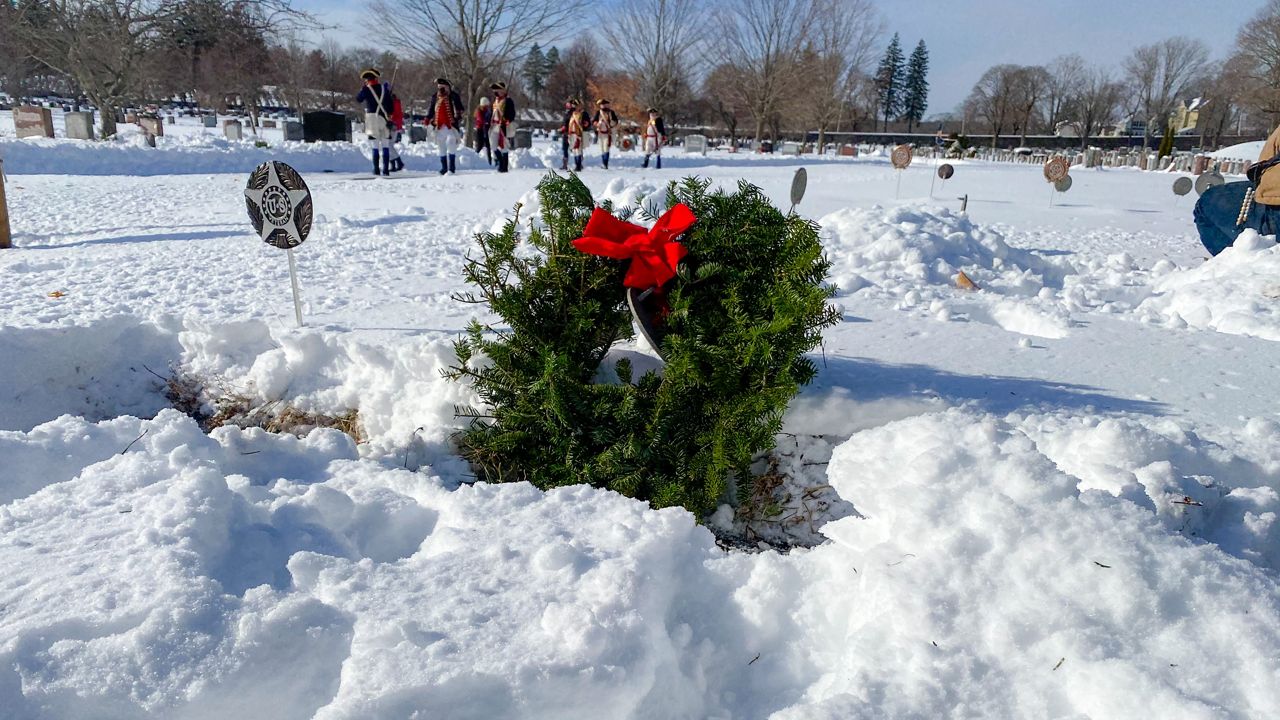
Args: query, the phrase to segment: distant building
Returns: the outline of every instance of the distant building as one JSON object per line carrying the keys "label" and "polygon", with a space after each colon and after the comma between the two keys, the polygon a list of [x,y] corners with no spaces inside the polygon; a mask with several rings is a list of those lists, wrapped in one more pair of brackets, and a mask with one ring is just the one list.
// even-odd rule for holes
{"label": "distant building", "polygon": [[1197,126],[1201,109],[1208,103],[1202,98],[1195,98],[1188,103],[1184,101],[1179,103],[1179,107],[1170,114],[1170,123],[1174,130],[1175,134],[1182,134],[1194,132]]}

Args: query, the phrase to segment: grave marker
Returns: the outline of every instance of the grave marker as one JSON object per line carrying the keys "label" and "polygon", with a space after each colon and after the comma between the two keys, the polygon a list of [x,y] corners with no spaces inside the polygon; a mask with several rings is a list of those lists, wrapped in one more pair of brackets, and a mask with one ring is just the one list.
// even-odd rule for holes
{"label": "grave marker", "polygon": [[284,140],[291,142],[301,142],[304,138],[303,127],[301,122],[290,120],[283,121]]}
{"label": "grave marker", "polygon": [[223,125],[224,135],[227,140],[238,141],[243,139],[243,127],[241,122],[237,120],[226,120]]}
{"label": "grave marker", "polygon": [[707,139],[704,135],[696,134],[692,134],[684,137],[684,153],[699,153],[705,156],[707,148]]}
{"label": "grave marker", "polygon": [[94,139],[93,112],[70,112],[65,114],[65,134],[68,139],[89,140]]}
{"label": "grave marker", "polygon": [[304,242],[311,231],[313,219],[313,205],[310,192],[301,176],[290,165],[277,161],[269,161],[260,165],[251,173],[244,193],[250,220],[264,242],[287,251],[296,320],[299,327],[303,326],[299,289],[293,249]]}
{"label": "grave marker", "polygon": [[11,234],[5,189],[5,178],[3,170],[3,158],[0,158],[0,249],[4,249],[11,248]]}
{"label": "grave marker", "polygon": [[54,133],[51,110],[36,106],[18,106],[13,111],[13,115],[17,138],[35,137],[54,138]]}
{"label": "grave marker", "polygon": [[149,135],[156,137],[164,137],[164,125],[160,118],[156,117],[146,116],[139,119],[139,124],[143,131]]}

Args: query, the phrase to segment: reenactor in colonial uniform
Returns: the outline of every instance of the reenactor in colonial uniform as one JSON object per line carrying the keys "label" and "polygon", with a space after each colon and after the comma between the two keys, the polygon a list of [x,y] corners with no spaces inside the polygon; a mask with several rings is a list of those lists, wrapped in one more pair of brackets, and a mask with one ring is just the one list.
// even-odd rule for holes
{"label": "reenactor in colonial uniform", "polygon": [[456,154],[459,143],[461,122],[466,115],[460,95],[452,89],[451,83],[446,78],[437,78],[437,93],[432,96],[427,113],[428,122],[436,129],[436,139],[441,166],[438,174],[456,173]]}
{"label": "reenactor in colonial uniform", "polygon": [[611,148],[613,143],[613,134],[619,123],[618,115],[611,109],[609,99],[597,99],[598,111],[591,121],[601,150],[603,167],[608,169]]}
{"label": "reenactor in colonial uniform", "polygon": [[506,84],[502,82],[494,82],[490,87],[494,94],[494,98],[491,108],[490,137],[490,144],[498,164],[498,172],[505,173],[509,171],[509,160],[512,126],[516,118],[516,111],[514,101],[508,96]]}
{"label": "reenactor in colonial uniform", "polygon": [[585,148],[585,135],[589,120],[586,112],[579,101],[573,100],[573,108],[567,117],[565,136],[567,143],[568,151],[574,158],[574,172],[583,172],[583,156]]}
{"label": "reenactor in colonial uniform", "polygon": [[487,163],[493,165],[492,151],[489,143],[489,137],[491,113],[491,101],[487,96],[481,98],[474,116],[475,140],[475,149],[477,153],[484,149]]}
{"label": "reenactor in colonial uniform", "polygon": [[642,137],[642,145],[644,156],[642,167],[647,168],[649,164],[650,155],[656,155],[656,168],[661,170],[661,147],[667,143],[667,137],[664,122],[657,109],[651,107],[647,109],[648,121]]}
{"label": "reenactor in colonial uniform", "polygon": [[568,127],[572,117],[577,114],[580,103],[576,98],[571,98],[565,101],[565,112],[563,124],[560,129],[562,144],[562,165],[561,170],[567,170],[569,157],[571,153],[571,140],[568,133]]}
{"label": "reenactor in colonial uniform", "polygon": [[[388,176],[391,172],[390,141],[392,129],[393,93],[390,84],[381,81],[380,72],[375,68],[370,68],[361,72],[360,76],[364,85],[355,99],[365,107],[365,129],[372,146],[373,174]],[[378,161],[381,157],[381,167]]]}

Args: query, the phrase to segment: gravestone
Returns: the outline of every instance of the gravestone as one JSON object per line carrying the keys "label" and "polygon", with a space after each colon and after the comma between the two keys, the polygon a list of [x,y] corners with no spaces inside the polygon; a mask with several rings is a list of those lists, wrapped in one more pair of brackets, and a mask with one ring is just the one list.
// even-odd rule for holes
{"label": "gravestone", "polygon": [[277,127],[277,122],[274,120],[268,120],[262,120],[262,127],[265,129],[273,129]]}
{"label": "gravestone", "polygon": [[243,128],[242,123],[238,120],[226,120],[223,125],[224,135],[227,140],[238,141],[243,139]]}
{"label": "gravestone", "polygon": [[344,113],[332,111],[311,111],[302,115],[305,142],[350,142],[352,138],[352,125]]}
{"label": "gravestone", "polygon": [[779,152],[785,155],[800,155],[802,147],[800,143],[792,141],[785,141],[780,145]]}
{"label": "gravestone", "polygon": [[705,135],[697,134],[692,134],[684,136],[684,153],[699,153],[705,156],[707,149],[707,139]]}
{"label": "gravestone", "polygon": [[514,139],[514,149],[530,149],[532,146],[532,129],[528,128],[519,128],[515,130]]}
{"label": "gravestone", "polygon": [[413,125],[409,127],[409,140],[410,144],[426,142],[428,133],[426,127],[421,125]]}
{"label": "gravestone", "polygon": [[217,128],[217,119],[216,115],[202,115],[202,121],[203,127],[208,128]]}
{"label": "gravestone", "polygon": [[167,124],[172,125],[176,125],[176,116],[170,115],[165,118]]}
{"label": "gravestone", "polygon": [[857,149],[855,145],[844,144],[840,148],[839,155],[843,157],[857,157]]}
{"label": "gravestone", "polygon": [[87,111],[66,113],[64,117],[65,123],[65,134],[68,139],[89,140],[94,139],[93,113]]}
{"label": "gravestone", "polygon": [[143,131],[151,136],[160,137],[164,136],[164,125],[160,118],[147,116],[139,118],[139,124]]}
{"label": "gravestone", "polygon": [[37,137],[50,138],[54,137],[52,114],[49,109],[36,106],[18,106],[13,112],[17,138]]}
{"label": "gravestone", "polygon": [[283,121],[284,140],[291,142],[300,142],[304,139],[302,122],[290,120]]}
{"label": "gravestone", "polygon": [[126,111],[125,116],[125,124],[138,124],[139,116],[134,112]]}

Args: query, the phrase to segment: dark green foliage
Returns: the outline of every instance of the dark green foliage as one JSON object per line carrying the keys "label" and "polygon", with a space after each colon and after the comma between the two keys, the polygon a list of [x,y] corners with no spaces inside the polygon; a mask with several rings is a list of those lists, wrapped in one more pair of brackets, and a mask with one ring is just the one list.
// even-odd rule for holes
{"label": "dark green foliage", "polygon": [[927,79],[928,69],[928,52],[924,41],[920,40],[908,60],[903,90],[903,116],[908,122],[908,133],[923,119],[928,106],[928,97],[929,87]]}
{"label": "dark green foliage", "polygon": [[903,108],[905,77],[905,66],[899,36],[895,33],[878,67],[874,80],[877,93],[878,102],[887,132],[889,119],[900,115]]}
{"label": "dark green foliage", "polygon": [[[636,377],[626,359],[600,368],[612,343],[632,336],[631,318],[623,297],[626,263],[580,253],[570,243],[580,236],[594,205],[589,191],[577,177],[548,176],[539,185],[543,225],[519,241],[514,219],[499,233],[478,235],[479,254],[469,259],[464,273],[479,294],[460,299],[487,303],[506,326],[473,325],[456,346],[459,362],[449,376],[471,381],[489,410],[463,410],[474,422],[458,436],[459,448],[481,479],[492,482],[528,480],[542,489],[584,482],[646,500],[658,507],[681,505],[702,517],[722,501],[731,477],[747,478],[753,458],[772,447],[789,400],[817,371],[805,354],[820,343],[822,329],[838,322],[838,314],[825,303],[835,290],[823,285],[828,268],[814,223],[776,210],[757,188],[744,183],[734,193],[708,192],[709,182],[691,178],[669,187],[670,203],[686,203],[699,220],[683,239],[690,252],[669,288],[665,370]],[[528,241],[540,252],[516,254],[517,243]]]}
{"label": "dark green foliage", "polygon": [[1158,147],[1158,157],[1162,158],[1173,153],[1174,143],[1174,130],[1170,122],[1166,127],[1165,132]]}

